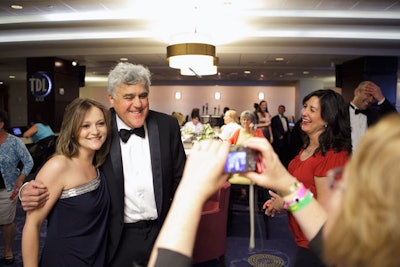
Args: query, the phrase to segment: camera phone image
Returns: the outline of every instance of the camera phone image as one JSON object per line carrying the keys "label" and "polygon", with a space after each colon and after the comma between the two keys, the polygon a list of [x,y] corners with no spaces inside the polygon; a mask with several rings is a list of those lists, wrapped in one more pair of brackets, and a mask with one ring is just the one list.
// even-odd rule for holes
{"label": "camera phone image", "polygon": [[231,173],[242,172],[246,171],[247,161],[247,155],[246,151],[235,151],[229,153],[224,167],[224,172],[227,173]]}
{"label": "camera phone image", "polygon": [[238,146],[232,146],[229,153],[228,154],[226,162],[224,168],[224,172],[227,173],[237,173],[251,171],[255,171],[256,169],[256,153],[250,149]]}

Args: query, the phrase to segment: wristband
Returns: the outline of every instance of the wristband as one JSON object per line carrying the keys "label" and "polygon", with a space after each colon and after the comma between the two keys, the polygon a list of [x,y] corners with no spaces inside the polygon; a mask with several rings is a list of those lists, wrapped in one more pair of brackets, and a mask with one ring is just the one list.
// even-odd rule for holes
{"label": "wristband", "polygon": [[293,194],[294,193],[295,193],[301,188],[302,184],[296,179],[294,179],[293,184],[289,187],[288,191],[282,192],[279,193],[282,198]]}
{"label": "wristband", "polygon": [[286,208],[287,210],[290,205],[295,203],[298,202],[305,197],[307,192],[307,188],[301,183],[296,180],[296,181],[294,184],[296,187],[298,189],[291,194],[295,193],[295,195],[292,200],[286,201],[285,200],[284,206],[285,210]]}
{"label": "wristband", "polygon": [[293,203],[288,206],[288,211],[292,212],[293,213],[299,211],[305,207],[309,204],[310,204],[313,198],[313,196],[312,192],[308,189],[307,188],[307,192],[304,198],[300,199],[300,200]]}

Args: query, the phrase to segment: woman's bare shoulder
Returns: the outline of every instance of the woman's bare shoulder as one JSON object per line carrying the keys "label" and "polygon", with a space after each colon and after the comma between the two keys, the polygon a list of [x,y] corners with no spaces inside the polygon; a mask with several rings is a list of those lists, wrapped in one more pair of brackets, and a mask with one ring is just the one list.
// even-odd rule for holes
{"label": "woman's bare shoulder", "polygon": [[43,166],[39,172],[36,177],[37,180],[51,182],[51,180],[55,179],[60,180],[64,175],[70,168],[71,163],[71,159],[68,158],[62,155],[56,155],[52,157],[51,157]]}

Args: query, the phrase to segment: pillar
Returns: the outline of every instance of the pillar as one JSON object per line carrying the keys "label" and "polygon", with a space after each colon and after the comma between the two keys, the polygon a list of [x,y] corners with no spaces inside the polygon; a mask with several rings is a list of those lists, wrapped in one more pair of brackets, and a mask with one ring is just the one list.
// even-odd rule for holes
{"label": "pillar", "polygon": [[74,99],[79,97],[79,66],[72,66],[72,62],[54,57],[43,57],[41,58],[27,58],[27,83],[28,123],[35,122],[35,116],[40,115],[52,128],[56,133],[60,130],[65,107]]}

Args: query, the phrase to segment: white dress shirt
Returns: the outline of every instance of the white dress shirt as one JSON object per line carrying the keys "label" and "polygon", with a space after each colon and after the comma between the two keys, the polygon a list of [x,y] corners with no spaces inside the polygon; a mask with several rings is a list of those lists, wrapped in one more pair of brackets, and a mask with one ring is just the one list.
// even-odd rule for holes
{"label": "white dress shirt", "polygon": [[[153,220],[158,218],[154,192],[152,168],[149,143],[146,124],[144,126],[146,134],[145,139],[133,134],[125,144],[120,139],[122,161],[124,178],[124,188],[125,192],[124,199],[124,223],[131,223],[143,220]],[[123,129],[130,129],[117,115],[117,122],[118,130]]]}
{"label": "white dress shirt", "polygon": [[242,128],[240,127],[242,126],[235,122],[231,122],[227,124],[222,126],[221,128],[221,132],[218,136],[223,140],[225,140],[229,139],[236,130]]}
{"label": "white dress shirt", "polygon": [[280,119],[283,126],[283,127],[285,134],[288,130],[287,123],[286,119],[283,115],[279,114]]}
{"label": "white dress shirt", "polygon": [[350,103],[353,107],[349,106],[350,121],[351,129],[352,150],[355,151],[355,150],[359,143],[362,137],[365,133],[368,127],[367,122],[367,117],[366,115],[361,113],[355,114],[355,112],[356,108],[354,104]]}

